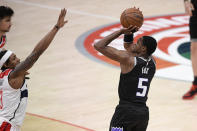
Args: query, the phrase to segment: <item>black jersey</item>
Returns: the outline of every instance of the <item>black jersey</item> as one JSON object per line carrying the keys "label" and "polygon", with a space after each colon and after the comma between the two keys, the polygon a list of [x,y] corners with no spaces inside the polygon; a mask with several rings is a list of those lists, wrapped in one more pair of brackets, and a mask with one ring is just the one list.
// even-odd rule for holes
{"label": "black jersey", "polygon": [[194,9],[192,12],[193,15],[196,16],[197,16],[197,0],[191,0],[192,5],[193,3]]}
{"label": "black jersey", "polygon": [[149,59],[145,59],[141,57],[135,57],[135,65],[133,69],[128,73],[124,74],[121,73],[120,78],[119,85],[119,89],[118,89],[120,101],[120,105],[125,103],[126,104],[146,105],[147,97],[151,81],[155,73],[156,69],[156,67],[155,62],[151,56]]}

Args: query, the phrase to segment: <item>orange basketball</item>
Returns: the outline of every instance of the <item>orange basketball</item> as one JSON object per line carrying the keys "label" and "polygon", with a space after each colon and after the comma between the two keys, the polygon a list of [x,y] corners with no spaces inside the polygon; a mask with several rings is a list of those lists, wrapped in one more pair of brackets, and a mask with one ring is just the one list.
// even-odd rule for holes
{"label": "orange basketball", "polygon": [[129,8],[123,11],[120,18],[120,22],[123,27],[127,28],[132,25],[135,26],[139,27],[140,28],[142,26],[144,19],[142,12],[138,9],[134,7],[135,8]]}

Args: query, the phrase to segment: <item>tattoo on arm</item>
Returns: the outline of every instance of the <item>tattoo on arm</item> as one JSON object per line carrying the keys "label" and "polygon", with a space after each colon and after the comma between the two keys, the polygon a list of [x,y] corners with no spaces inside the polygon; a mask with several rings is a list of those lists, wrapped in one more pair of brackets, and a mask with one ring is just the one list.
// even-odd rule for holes
{"label": "tattoo on arm", "polygon": [[15,69],[14,69],[12,73],[12,77],[13,77],[26,73],[26,71],[30,69],[38,59],[41,54],[40,54],[36,52],[33,52],[25,59],[26,60],[17,65]]}

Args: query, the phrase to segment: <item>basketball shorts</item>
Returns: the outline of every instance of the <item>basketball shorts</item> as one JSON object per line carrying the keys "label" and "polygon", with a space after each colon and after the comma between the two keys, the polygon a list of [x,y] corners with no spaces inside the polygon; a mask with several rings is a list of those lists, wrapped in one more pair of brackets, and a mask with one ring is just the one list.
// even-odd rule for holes
{"label": "basketball shorts", "polygon": [[0,118],[0,131],[20,131],[20,126],[15,125],[9,122],[5,119],[4,118]]}
{"label": "basketball shorts", "polygon": [[118,105],[116,108],[115,112],[113,116],[110,124],[110,128],[109,131],[146,131],[148,125],[149,117],[149,111],[148,107],[144,106],[143,107],[139,106]]}
{"label": "basketball shorts", "polygon": [[193,41],[197,42],[197,16],[191,16],[189,21],[189,25],[190,33],[191,41]]}

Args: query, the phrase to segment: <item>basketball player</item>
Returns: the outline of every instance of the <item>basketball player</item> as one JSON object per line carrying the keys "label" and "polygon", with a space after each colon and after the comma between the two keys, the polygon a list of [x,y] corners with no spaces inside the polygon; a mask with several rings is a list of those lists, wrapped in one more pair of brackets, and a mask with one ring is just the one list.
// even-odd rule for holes
{"label": "basketball player", "polygon": [[[118,105],[115,110],[115,112],[112,118],[110,126],[110,131],[146,131],[148,123],[149,117],[149,111],[147,105],[146,107],[147,96],[149,89],[151,81],[155,73],[156,68],[155,63],[151,55],[155,51],[157,44],[156,40],[149,36],[144,36],[138,39],[137,43],[133,44],[133,33],[139,29],[136,27],[132,26],[128,28],[123,28],[117,31],[106,37],[94,44],[95,49],[107,57],[120,63],[120,67],[121,71],[120,76],[119,87],[118,91],[120,100]],[[125,51],[121,50],[108,46],[114,39],[118,38],[118,37],[124,33],[124,43]]]}
{"label": "basketball player", "polygon": [[190,31],[191,47],[190,46],[191,52],[191,58],[192,66],[193,70],[194,78],[192,85],[190,89],[187,93],[183,95],[183,99],[186,100],[190,100],[194,98],[197,93],[197,0],[191,0],[191,2],[188,0],[184,0],[184,2],[186,14],[190,15],[189,26]]}
{"label": "basketball player", "polygon": [[1,51],[6,42],[6,37],[5,33],[8,32],[9,32],[10,29],[12,24],[11,23],[11,17],[13,16],[14,12],[10,7],[4,6],[0,6],[0,51]]}
{"label": "basketball player", "polygon": [[28,73],[27,71],[30,69],[48,47],[53,39],[60,28],[62,28],[67,21],[64,21],[65,16],[66,14],[66,10],[62,9],[58,19],[57,23],[47,35],[36,45],[34,49],[30,54],[24,61],[20,62],[20,60],[14,53],[9,50],[5,50],[0,52],[0,67],[2,71],[0,75],[0,131],[20,131],[20,127],[22,124],[24,119],[27,102],[28,92],[26,82],[26,76]]}

